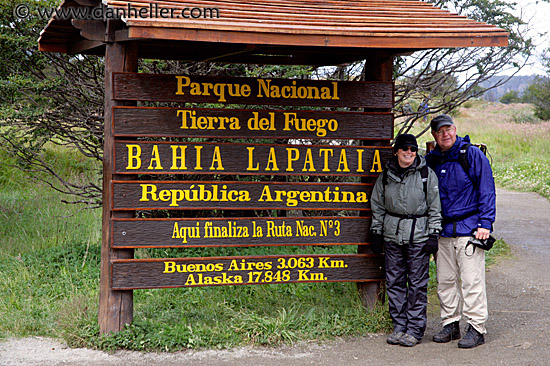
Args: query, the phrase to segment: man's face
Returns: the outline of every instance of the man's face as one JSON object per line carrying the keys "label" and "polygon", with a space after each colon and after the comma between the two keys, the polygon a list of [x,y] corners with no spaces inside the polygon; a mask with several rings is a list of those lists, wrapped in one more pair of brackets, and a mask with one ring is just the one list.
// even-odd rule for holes
{"label": "man's face", "polygon": [[432,134],[441,150],[446,151],[452,147],[456,141],[456,126],[452,125],[448,126],[442,126],[438,131],[432,131]]}

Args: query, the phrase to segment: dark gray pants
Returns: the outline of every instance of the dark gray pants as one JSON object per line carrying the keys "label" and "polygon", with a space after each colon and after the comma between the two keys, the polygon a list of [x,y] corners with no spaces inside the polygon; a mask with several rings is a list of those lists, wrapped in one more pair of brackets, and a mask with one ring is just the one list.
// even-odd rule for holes
{"label": "dark gray pants", "polygon": [[427,323],[427,287],[429,279],[429,255],[422,252],[423,243],[419,244],[402,245],[398,245],[390,243],[385,243],[386,286],[389,304],[389,312],[396,332],[402,331],[411,335],[419,339],[423,338]]}

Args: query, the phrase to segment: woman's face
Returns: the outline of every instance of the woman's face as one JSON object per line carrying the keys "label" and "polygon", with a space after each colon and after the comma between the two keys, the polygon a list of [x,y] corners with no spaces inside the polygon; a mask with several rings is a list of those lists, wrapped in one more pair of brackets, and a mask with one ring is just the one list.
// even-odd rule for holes
{"label": "woman's face", "polygon": [[417,148],[412,146],[405,146],[407,147],[399,148],[396,153],[400,167],[405,168],[409,167],[414,161],[416,157],[417,153]]}

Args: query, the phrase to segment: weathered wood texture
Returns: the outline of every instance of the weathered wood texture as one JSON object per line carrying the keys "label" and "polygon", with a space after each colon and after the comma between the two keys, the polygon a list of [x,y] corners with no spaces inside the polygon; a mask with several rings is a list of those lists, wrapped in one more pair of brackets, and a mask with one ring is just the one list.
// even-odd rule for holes
{"label": "weathered wood texture", "polygon": [[[71,23],[63,19],[51,19],[39,38],[39,50],[53,52],[79,52],[94,54],[98,52],[97,40],[124,42],[132,41],[139,42],[139,57],[143,58],[263,64],[335,65],[368,59],[370,50],[389,49],[395,54],[421,49],[431,48],[507,46],[508,33],[503,29],[454,14],[423,1],[377,1],[373,0],[355,1],[304,1],[300,0],[268,1],[250,1],[200,0],[160,2],[151,0],[127,1],[110,0],[105,2],[108,11],[113,9],[129,13],[124,19],[124,28],[108,37],[100,32],[92,20]],[[197,7],[202,16],[195,17],[181,13],[184,7]],[[145,10],[154,16],[134,17],[128,7],[134,10]],[[160,15],[160,11],[174,11],[174,17],[164,20]],[[73,2],[67,1],[61,4],[62,8],[79,6]],[[86,48],[84,41],[90,41]]]}
{"label": "weathered wood texture", "polygon": [[[376,52],[373,58],[365,60],[364,73],[365,71],[364,77],[369,80],[384,81],[388,81],[392,80],[393,72],[393,59],[392,55],[384,50],[381,50]],[[360,298],[363,305],[366,309],[373,309],[377,303],[383,302],[384,296],[384,282],[358,282],[357,286]],[[370,246],[358,246],[358,253],[371,253],[371,249]],[[366,183],[368,179],[363,177],[362,182]],[[366,213],[362,212],[359,214],[363,215]]]}
{"label": "weathered wood texture", "polygon": [[119,174],[178,174],[185,173],[202,174],[278,175],[349,176],[378,175],[382,170],[382,163],[392,157],[391,147],[318,145],[288,145],[224,143],[193,143],[121,141],[116,143],[115,152],[115,171]]}
{"label": "weathered wood texture", "polygon": [[239,209],[326,210],[369,210],[370,205],[369,200],[373,184],[353,183],[290,183],[268,182],[172,181],[114,181],[112,189],[113,200],[112,205],[112,210],[191,209]]}
{"label": "weathered wood texture", "polygon": [[383,279],[383,257],[362,254],[336,255],[313,255],[226,257],[126,260],[113,260],[113,271],[112,288],[121,290],[128,289],[162,288],[221,285],[292,283],[297,282],[322,282],[379,281]]}
{"label": "weathered wood texture", "polygon": [[327,217],[243,218],[202,218],[180,219],[113,219],[113,246],[119,248],[135,248],[148,247],[152,248],[173,247],[226,247],[259,246],[314,245],[362,245],[367,243],[367,234],[369,230],[371,221],[369,217]]}
{"label": "weathered wood texture", "polygon": [[112,217],[133,217],[133,212],[126,212],[112,213],[110,203],[112,199],[111,179],[115,178],[125,179],[114,175],[114,139],[111,128],[111,117],[112,106],[124,104],[122,102],[118,102],[113,99],[111,79],[112,73],[116,71],[137,71],[137,48],[131,44],[112,44],[107,47],[105,55],[105,113],[104,118],[105,122],[104,139],[103,172],[103,196],[101,262],[100,283],[100,293],[98,319],[101,333],[118,332],[127,324],[133,323],[133,291],[116,291],[111,288],[111,269],[110,260],[133,258],[133,249],[120,250],[111,247]]}
{"label": "weathered wood texture", "polygon": [[[393,82],[351,82],[307,80],[244,78],[172,75],[164,74],[118,73],[113,75],[115,98],[125,100],[203,103],[249,104],[260,105],[310,106],[339,107],[388,108],[393,107]],[[198,82],[201,95],[191,94],[200,92],[192,84]],[[279,90],[282,96],[273,96],[273,89]],[[178,77],[189,77],[189,82],[180,80],[178,85]],[[322,99],[323,92],[329,93],[330,99]],[[288,88],[288,97],[284,97],[283,88]],[[245,93],[245,88],[249,88],[249,92]]]}
{"label": "weathered wood texture", "polygon": [[[390,139],[392,135],[393,115],[389,113],[337,112],[325,111],[216,109],[176,108],[120,107],[115,107],[113,111],[114,135],[118,137],[138,137],[142,136],[157,137],[203,137],[226,138],[281,138],[296,139],[298,134],[300,139]],[[239,129],[230,128],[234,123],[229,118],[236,118],[239,122]]]}

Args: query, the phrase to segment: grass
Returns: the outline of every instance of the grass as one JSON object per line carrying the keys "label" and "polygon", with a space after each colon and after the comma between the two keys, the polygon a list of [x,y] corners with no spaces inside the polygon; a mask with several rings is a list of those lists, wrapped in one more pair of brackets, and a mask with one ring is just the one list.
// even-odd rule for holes
{"label": "grass", "polygon": [[[366,313],[360,303],[354,283],[317,283],[249,286],[226,286],[134,291],[134,323],[116,335],[100,336],[97,321],[101,225],[100,210],[81,211],[70,217],[78,208],[61,204],[62,195],[27,179],[19,170],[9,167],[15,162],[0,152],[0,214],[0,338],[34,336],[63,337],[69,345],[110,350],[120,349],[172,351],[189,348],[224,348],[242,345],[275,345],[364,335],[373,332],[388,332],[391,327],[386,305]],[[470,133],[472,140],[486,143],[492,156],[496,180],[499,185],[549,194],[548,166],[549,156],[545,141],[549,138],[548,122],[533,121],[526,105],[507,107],[473,102],[471,106],[461,111],[456,118],[460,133]],[[98,167],[72,152],[53,148],[47,152],[49,160],[63,171],[64,176],[83,179]],[[325,252],[326,248],[285,248],[245,248],[220,250],[217,255],[241,255],[290,253]],[[486,254],[488,264],[508,255],[509,247],[499,240],[494,248]],[[430,312],[437,317],[434,267],[431,263]],[[136,250],[136,257],[181,255],[168,248],[167,253]],[[330,251],[355,252],[357,247],[344,246]],[[195,248],[193,255],[202,255]]]}
{"label": "grass", "polygon": [[[16,162],[0,151],[0,231],[2,240],[0,244],[0,338],[34,336],[63,337],[70,345],[110,350],[122,348],[141,350],[174,350],[188,348],[223,348],[246,344],[257,345],[274,345],[302,340],[317,340],[343,336],[359,336],[372,332],[387,331],[390,326],[387,310],[382,307],[367,313],[362,307],[354,283],[320,283],[252,286],[230,286],[134,291],[134,323],[118,335],[100,337],[97,322],[101,223],[100,210],[83,210],[71,216],[78,208],[60,203],[65,197],[36,182],[31,182],[17,169],[10,166]],[[61,169],[64,176],[82,180],[96,168],[93,164],[80,159],[77,153],[53,148],[46,152],[51,163]],[[284,247],[280,248],[262,248],[190,249],[191,255],[241,255],[290,253],[327,252],[325,248]],[[140,249],[136,251],[136,257],[182,256],[181,252],[171,249],[156,251]],[[335,249],[344,252],[356,252],[356,247],[347,246]]]}

